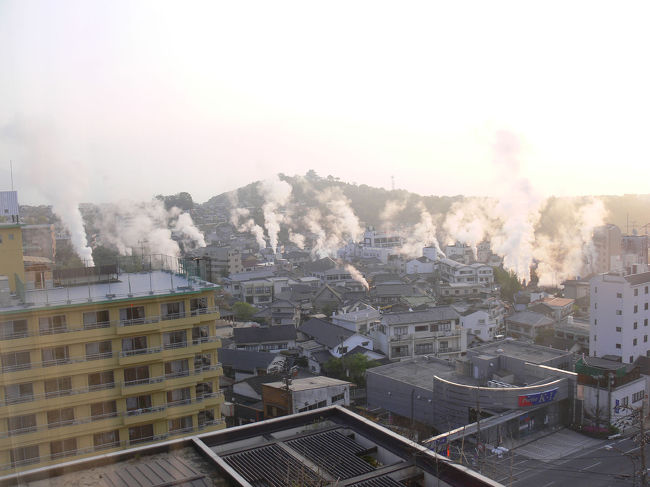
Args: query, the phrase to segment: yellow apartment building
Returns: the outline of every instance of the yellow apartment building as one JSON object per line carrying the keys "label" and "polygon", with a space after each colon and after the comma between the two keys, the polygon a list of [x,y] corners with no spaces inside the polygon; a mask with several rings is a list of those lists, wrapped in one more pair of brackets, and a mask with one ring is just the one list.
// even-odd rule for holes
{"label": "yellow apartment building", "polygon": [[58,282],[53,281],[51,272],[24,272],[20,226],[13,224],[0,225],[0,476],[25,469],[49,465],[94,454],[226,427],[221,415],[222,396],[219,391],[219,378],[223,372],[216,356],[221,341],[215,336],[219,311],[215,304],[216,285],[163,270],[122,274],[117,265],[66,271]]}

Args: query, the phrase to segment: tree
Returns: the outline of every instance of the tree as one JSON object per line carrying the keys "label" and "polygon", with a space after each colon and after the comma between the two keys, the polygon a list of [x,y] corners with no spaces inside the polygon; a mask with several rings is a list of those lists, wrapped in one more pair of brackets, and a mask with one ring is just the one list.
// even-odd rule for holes
{"label": "tree", "polygon": [[232,305],[232,310],[236,320],[239,321],[250,321],[253,316],[258,310],[252,305],[248,303],[239,301]]}
{"label": "tree", "polygon": [[328,376],[344,380],[350,380],[359,386],[364,387],[366,382],[365,377],[365,373],[367,369],[379,365],[376,361],[369,359],[364,353],[358,353],[351,355],[347,355],[340,358],[333,357],[326,362],[325,366],[325,370]]}
{"label": "tree", "polygon": [[501,291],[501,298],[509,302],[514,301],[514,295],[523,288],[516,274],[512,271],[508,271],[497,266],[494,270],[495,281],[499,284]]}

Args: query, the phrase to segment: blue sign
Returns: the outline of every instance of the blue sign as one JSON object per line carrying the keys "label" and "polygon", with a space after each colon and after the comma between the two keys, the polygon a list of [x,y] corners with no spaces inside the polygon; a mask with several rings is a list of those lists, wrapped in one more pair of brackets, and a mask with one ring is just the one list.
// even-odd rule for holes
{"label": "blue sign", "polygon": [[559,389],[557,388],[551,390],[532,394],[518,396],[518,404],[520,407],[527,406],[534,406],[546,403],[552,402],[555,398]]}

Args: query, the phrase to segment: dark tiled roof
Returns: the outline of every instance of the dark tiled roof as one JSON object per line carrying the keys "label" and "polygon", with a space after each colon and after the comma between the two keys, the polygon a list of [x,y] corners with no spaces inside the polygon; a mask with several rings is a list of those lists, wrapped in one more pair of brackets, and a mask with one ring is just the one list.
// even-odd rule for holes
{"label": "dark tiled roof", "polygon": [[302,264],[302,267],[306,273],[317,272],[322,272],[336,267],[336,262],[327,256],[323,258],[313,262],[309,262]]}
{"label": "dark tiled roof", "polygon": [[246,350],[230,349],[218,349],[218,360],[225,366],[231,366],[234,370],[251,371],[260,368],[266,369],[271,364],[278,354],[267,352],[259,352]]}
{"label": "dark tiled roof", "polygon": [[382,323],[390,325],[395,325],[413,323],[420,323],[444,320],[458,319],[460,316],[456,310],[449,306],[441,306],[421,311],[404,312],[394,313],[387,313],[382,316]]}
{"label": "dark tiled roof", "polygon": [[286,340],[295,340],[296,336],[296,328],[292,325],[275,325],[277,326],[263,327],[254,327],[234,328],[233,331],[234,340],[236,344],[247,343],[259,343],[272,342]]}
{"label": "dark tiled roof", "polygon": [[332,349],[339,345],[344,340],[355,334],[354,332],[342,327],[321,319],[315,318],[311,318],[304,323],[299,329],[299,330],[319,343],[324,345],[331,349]]}
{"label": "dark tiled roof", "polygon": [[520,311],[505,319],[509,322],[512,322],[520,324],[524,324],[534,326],[539,326],[552,325],[554,321],[543,314],[531,311]]}
{"label": "dark tiled roof", "polygon": [[641,284],[650,282],[650,272],[644,272],[646,273],[634,274],[626,276],[625,277],[626,281],[632,285],[632,286],[639,285]]}

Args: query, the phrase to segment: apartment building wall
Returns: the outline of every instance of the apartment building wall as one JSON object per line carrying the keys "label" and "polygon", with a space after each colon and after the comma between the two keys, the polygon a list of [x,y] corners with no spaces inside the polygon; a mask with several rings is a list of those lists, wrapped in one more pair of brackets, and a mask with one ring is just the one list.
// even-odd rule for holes
{"label": "apartment building wall", "polygon": [[650,328],[649,324],[650,314],[649,306],[650,300],[650,273],[626,276],[611,274],[603,274],[590,279],[590,327],[589,346],[591,355],[600,357],[610,355],[621,357],[623,363],[632,363],[639,356],[648,354],[650,350]]}
{"label": "apartment building wall", "polygon": [[223,398],[219,392],[219,377],[223,374],[216,354],[221,342],[216,335],[216,321],[220,314],[215,306],[213,289],[170,294],[90,302],[57,306],[0,308],[0,344],[2,367],[0,378],[0,474],[34,465],[43,466],[103,451],[109,452],[134,445],[173,437],[193,431],[206,431],[223,428],[220,411]]}
{"label": "apartment building wall", "polygon": [[0,224],[0,273],[8,277],[11,292],[16,292],[16,284],[15,275],[24,283],[25,279],[23,262],[22,237],[21,226],[18,224]]}

